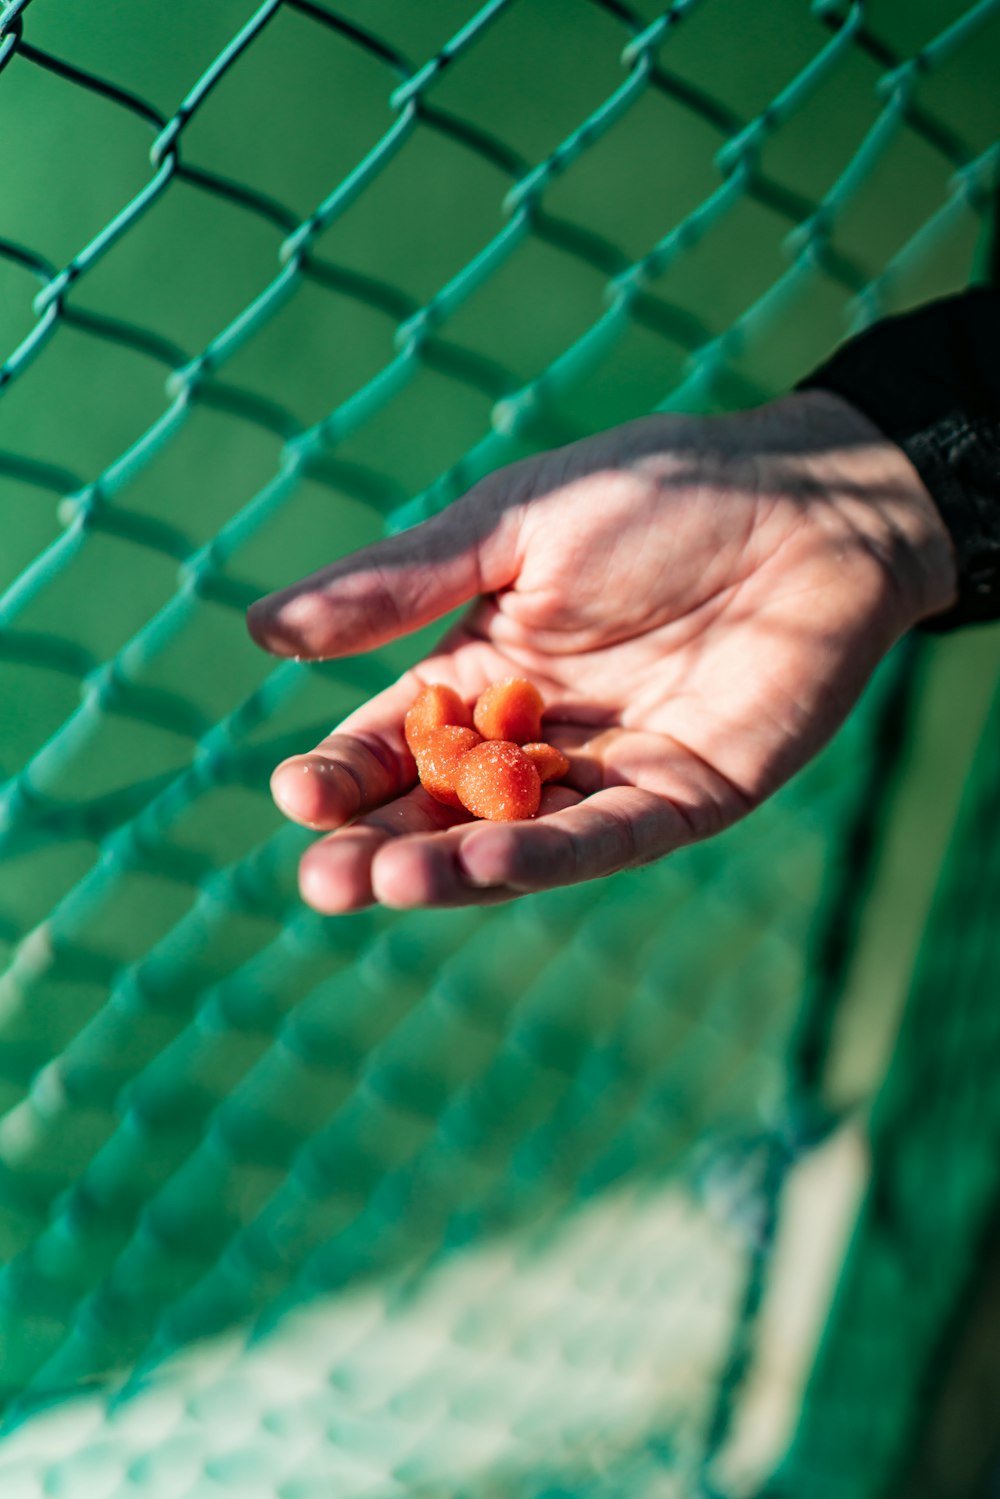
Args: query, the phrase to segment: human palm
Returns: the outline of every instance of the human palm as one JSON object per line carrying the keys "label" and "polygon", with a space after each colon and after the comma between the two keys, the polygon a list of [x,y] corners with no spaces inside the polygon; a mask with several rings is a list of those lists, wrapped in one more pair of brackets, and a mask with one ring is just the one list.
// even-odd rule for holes
{"label": "human palm", "polygon": [[[633,867],[720,830],[745,814],[806,762],[838,726],[884,652],[916,619],[950,602],[946,538],[921,483],[902,455],[844,401],[816,392],[725,419],[651,417],[496,472],[436,520],[354,555],[253,606],[249,627],[260,644],[277,653],[321,658],[365,651],[474,600],[434,653],[353,714],[315,750],[282,763],[271,781],[277,802],[290,817],[327,834],[302,858],[301,889],[309,904],[331,914],[379,901],[396,907],[482,903]],[[511,674],[531,678],[546,701],[543,735],[570,757],[567,782],[544,787],[538,817],[510,825],[475,822],[433,800],[420,786],[402,731],[403,715],[423,683],[446,682],[470,703],[491,682]]]}

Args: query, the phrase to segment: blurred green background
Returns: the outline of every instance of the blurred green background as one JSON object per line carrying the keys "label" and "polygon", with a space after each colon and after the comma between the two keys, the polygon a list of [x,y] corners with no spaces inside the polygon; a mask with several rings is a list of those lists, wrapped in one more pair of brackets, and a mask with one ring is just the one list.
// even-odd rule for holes
{"label": "blurred green background", "polygon": [[[652,3],[522,0],[508,5],[421,89],[415,123],[394,153],[311,241],[293,279],[280,247],[386,137],[401,116],[390,97],[476,14],[470,3],[281,5],[179,131],[179,170],[103,255],[83,263],[31,359],[16,355],[42,318],[32,300],[153,178],[149,148],[194,84],[252,15],[247,0],[75,4],[34,0],[22,12],[23,41],[0,75],[0,1387],[15,1402],[0,1479],[47,1491],[117,1494],[131,1472],[108,1410],[133,1404],[138,1445],[128,1460],[152,1460],[158,1429],[147,1403],[181,1389],[198,1481],[280,1490],[268,1462],[284,1450],[293,1475],[286,1495],[347,1492],[350,1419],[387,1447],[408,1400],[444,1433],[395,1483],[542,1493],[546,1482],[683,1493],[727,1460],[724,1484],[746,1492],[779,1453],[792,1428],[837,1258],[817,1270],[795,1224],[831,1203],[839,1246],[868,1169],[832,1151],[830,1173],[783,1212],[781,1283],[801,1314],[772,1313],[756,1345],[755,1386],[739,1359],[764,1261],[749,1220],[778,1211],[772,1140],[788,1129],[789,1055],[824,977],[808,943],[851,873],[847,828],[867,819],[876,852],[857,870],[859,897],[871,890],[833,1019],[822,1101],[856,1130],[885,1071],[947,835],[997,674],[996,631],[924,645],[904,749],[881,780],[873,774],[902,663],[889,663],[865,705],[824,758],[771,807],[711,846],[651,871],[494,912],[313,921],[298,908],[292,869],[304,839],[283,827],[265,791],[269,766],[306,744],[421,651],[409,639],[359,663],[273,668],[248,641],[241,610],[252,598],[446,502],[488,467],[669,403],[719,410],[779,394],[854,325],[967,284],[995,178],[1000,9],[975,6],[953,46],[928,53],[907,109],[877,89],[894,63],[913,56],[966,13],[949,2],[764,8],[745,0],[680,5],[649,55],[651,71],[603,130],[598,111],[636,73],[621,54],[662,12]],[[550,1368],[529,1334],[505,1377],[497,1343],[535,1297],[566,1321]],[[561,359],[614,305],[614,284],[686,221],[608,337]],[[304,1466],[278,1413],[289,1366],[298,1368],[322,1455]],[[591,1273],[628,1288],[611,1297],[581,1354],[570,1286]],[[61,1468],[39,1435],[33,1401],[96,1384],[63,1426]],[[386,1384],[379,1335],[349,1342],[354,1296],[412,1352]],[[493,1432],[463,1467],[461,1397],[492,1411]],[[761,121],[746,181],[725,177],[718,151]],[[272,1432],[272,1457],[241,1468],[240,1410]],[[302,433],[326,421],[327,443],[301,470],[287,468]],[[550,165],[527,216],[507,194],[543,161]],[[512,1415],[525,1368],[538,1385],[535,1427]],[[206,1433],[214,1420],[231,1445],[210,1474]],[[767,1349],[795,1344],[769,1384]],[[218,341],[255,304],[242,342]],[[163,1492],[190,1492],[165,1458]],[[660,1279],[642,1269],[679,1246]]]}

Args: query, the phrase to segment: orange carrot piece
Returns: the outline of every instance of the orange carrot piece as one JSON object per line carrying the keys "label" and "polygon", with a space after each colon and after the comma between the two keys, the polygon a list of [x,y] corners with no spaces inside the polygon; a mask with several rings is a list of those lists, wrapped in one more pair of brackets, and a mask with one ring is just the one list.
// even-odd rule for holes
{"label": "orange carrot piece", "polygon": [[538,772],[532,762],[514,742],[489,740],[467,751],[459,759],[455,779],[455,789],[462,805],[477,816],[495,821],[511,821],[534,817],[538,809],[541,792],[541,783]]}
{"label": "orange carrot piece", "polygon": [[510,678],[491,684],[480,696],[475,706],[473,723],[484,739],[513,742],[519,744],[541,740],[542,698],[536,687],[526,679]]}
{"label": "orange carrot piece", "polygon": [[570,763],[567,757],[555,747],[545,742],[533,742],[522,745],[524,754],[530,759],[537,769],[541,782],[544,784],[550,781],[563,779],[570,771]]}
{"label": "orange carrot piece", "polygon": [[407,744],[413,754],[421,739],[433,730],[447,726],[472,727],[472,713],[455,690],[442,684],[433,684],[422,689],[405,715],[404,732]]}
{"label": "orange carrot piece", "polygon": [[463,806],[455,790],[455,780],[461,758],[470,750],[484,742],[474,729],[452,725],[446,725],[428,732],[419,742],[414,752],[420,781],[431,796],[445,805],[458,809]]}

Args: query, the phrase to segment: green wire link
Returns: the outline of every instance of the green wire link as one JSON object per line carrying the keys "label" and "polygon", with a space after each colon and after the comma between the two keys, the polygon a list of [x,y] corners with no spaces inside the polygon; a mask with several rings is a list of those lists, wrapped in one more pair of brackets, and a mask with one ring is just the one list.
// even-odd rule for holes
{"label": "green wire link", "polygon": [[855,2],[850,8],[847,17],[833,38],[808,66],[771,103],[763,114],[753,121],[718,153],[717,160],[720,169],[727,173],[737,169],[748,158],[753,158],[770,135],[787,122],[825,80],[842,56],[851,46],[864,18],[864,5]]}
{"label": "green wire link", "polygon": [[462,27],[436,56],[431,59],[390,95],[390,106],[394,109],[408,109],[436,78],[465,50],[483,35],[492,22],[513,4],[515,0],[490,0]]}
{"label": "green wire link", "polygon": [[[359,913],[332,922],[304,909],[294,893],[306,832],[269,817],[269,767],[323,737],[330,717],[390,684],[402,658],[390,653],[307,668],[221,642],[257,591],[309,556],[299,527],[324,527],[343,551],[378,522],[390,534],[439,513],[482,477],[516,457],[600,428],[603,400],[631,400],[631,410],[712,410],[773,397],[770,349],[827,316],[858,328],[954,263],[1000,181],[1000,142],[987,140],[953,87],[978,60],[1000,0],[977,0],[909,51],[864,0],[820,0],[795,19],[796,38],[760,24],[744,61],[717,29],[734,20],[718,0],[676,0],[652,20],[624,0],[384,8],[383,36],[329,0],[248,0],[223,47],[194,61],[166,99],[133,87],[128,65],[97,36],[48,50],[62,23],[27,0],[0,0],[0,92],[79,101],[80,204],[105,167],[100,122],[121,133],[121,187],[53,230],[44,130],[5,144],[17,178],[29,158],[45,210],[36,233],[0,206],[0,271],[13,351],[0,363],[0,394],[16,417],[0,446],[3,521],[15,546],[0,592],[0,680],[14,685],[0,794],[0,1492],[199,1496],[230,1486],[272,1499],[317,1499],[321,1493],[492,1493],[724,1499],[757,1375],[776,1255],[799,1166],[847,1116],[824,1105],[819,1084],[882,835],[865,805],[897,771],[908,655],[889,663],[840,740],[749,823],[644,872],[482,910]],[[941,1208],[933,1311],[906,1321],[906,1267],[887,1260],[874,1197],[865,1210],[796,1436],[772,1484],[822,1499],[889,1499],[865,1468],[864,1432],[884,1471],[905,1419],[897,1409],[872,1419],[877,1394],[922,1378],[962,1276],[957,1262],[996,1173],[979,1150],[975,1191],[967,1180]],[[852,209],[877,170],[914,148],[945,178],[895,238],[869,236]],[[875,1173],[890,1209],[923,1224],[929,1201],[894,1164],[911,1153],[907,1136],[913,1077],[893,1062],[892,1088],[876,1113]],[[782,144],[824,128],[807,110],[840,80],[878,74],[869,107],[838,128],[843,149],[788,168]],[[190,315],[171,321],[113,249],[134,237],[198,283]],[[341,137],[329,152],[300,99],[276,83],[328,64]],[[933,920],[957,933],[968,975],[988,970],[986,922],[961,941],[960,858]],[[112,446],[76,447],[57,401],[116,405]],[[903,1329],[912,1367],[859,1350],[881,1291]],[[262,164],[219,131],[262,79]],[[302,1339],[284,1365],[284,1404],[265,1410],[256,1400],[270,1348],[294,1325]],[[609,193],[648,194],[636,224],[616,223],[594,182],[604,160],[633,173]],[[296,366],[314,305],[336,332],[317,364]],[[642,133],[664,123],[657,147],[671,188],[648,187]],[[107,588],[112,608],[100,634],[80,612],[79,592]],[[922,958],[917,1001],[926,1010],[946,943]],[[962,1105],[945,1090],[935,1105],[958,1151]],[[136,1413],[150,1394],[179,1411],[144,1427]],[[150,153],[137,178],[126,175],[137,121]],[[572,1238],[607,1217],[590,1254],[574,1261]],[[978,851],[970,886],[981,900],[995,873]],[[407,205],[357,246],[394,193]],[[418,425],[433,461],[398,452]],[[954,1026],[946,1065],[969,1069]],[[976,805],[995,800],[980,756]],[[969,1041],[977,1013],[974,986],[962,1000]],[[753,74],[753,46],[774,82],[763,92]],[[762,275],[743,276],[742,230]],[[656,1397],[615,1411],[623,1387]],[[170,214],[190,211],[194,232],[175,233]],[[629,1218],[631,1198],[668,1216]],[[427,239],[425,261],[392,252]]]}
{"label": "green wire link", "polygon": [[154,142],[150,151],[150,159],[154,167],[159,167],[167,158],[176,156],[176,147],[180,134],[221,79],[279,11],[284,0],[265,0],[261,6],[242,29],[223,50],[186,96],[171,119]]}

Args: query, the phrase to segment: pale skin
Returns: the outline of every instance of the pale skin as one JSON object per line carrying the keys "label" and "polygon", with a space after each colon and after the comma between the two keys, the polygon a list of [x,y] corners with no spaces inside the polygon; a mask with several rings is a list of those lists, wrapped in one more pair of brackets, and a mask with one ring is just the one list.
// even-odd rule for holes
{"label": "pale skin", "polygon": [[[271,779],[275,802],[288,817],[324,835],[305,852],[300,867],[301,896],[315,910],[334,915],[378,903],[397,908],[486,904],[639,866],[724,829],[756,807],[818,752],[850,711],[882,655],[910,627],[954,602],[957,581],[951,543],[927,492],[903,453],[841,397],[818,391],[795,394],[752,411],[716,418],[653,416],[496,471],[435,520],[349,556],[252,606],[248,624],[255,641],[276,654],[318,659],[366,652],[466,604],[466,612],[429,657],[356,711],[315,748],[281,763]],[[546,786],[537,819],[507,824],[479,822],[434,802],[420,786],[402,731],[403,716],[422,684],[446,682],[470,703],[491,682],[513,674],[533,680],[546,701],[544,735],[572,760],[568,784]]]}

